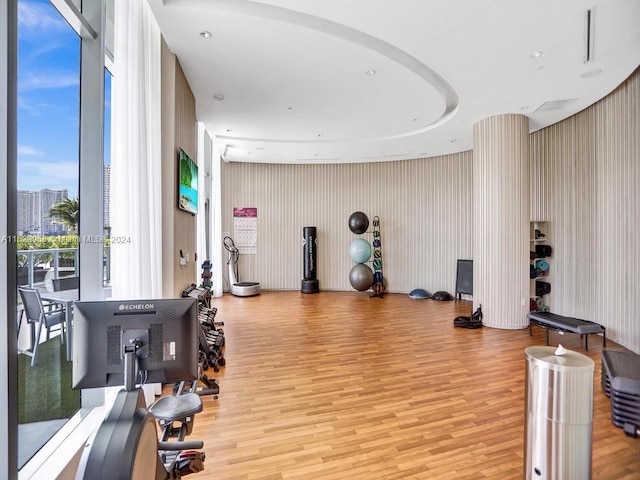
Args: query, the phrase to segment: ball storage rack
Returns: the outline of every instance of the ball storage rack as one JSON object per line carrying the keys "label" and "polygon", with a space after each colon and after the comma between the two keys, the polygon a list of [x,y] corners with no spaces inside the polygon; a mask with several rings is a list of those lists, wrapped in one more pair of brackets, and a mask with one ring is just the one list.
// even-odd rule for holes
{"label": "ball storage rack", "polygon": [[374,216],[372,221],[373,229],[373,260],[372,264],[374,272],[374,282],[372,286],[373,293],[370,297],[383,297],[385,292],[383,272],[381,235],[380,230],[380,220],[378,216]]}

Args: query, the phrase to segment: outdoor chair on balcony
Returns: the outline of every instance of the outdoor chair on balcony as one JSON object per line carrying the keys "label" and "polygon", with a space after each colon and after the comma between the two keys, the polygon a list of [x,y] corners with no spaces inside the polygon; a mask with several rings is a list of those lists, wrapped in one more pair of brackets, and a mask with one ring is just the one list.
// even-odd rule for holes
{"label": "outdoor chair on balcony", "polygon": [[66,276],[68,277],[63,277],[52,280],[53,290],[58,291],[70,290],[79,288],[79,276]]}
{"label": "outdoor chair on balcony", "polygon": [[35,289],[20,287],[19,291],[22,301],[24,312],[28,323],[31,327],[31,337],[32,351],[20,351],[31,357],[31,367],[35,365],[42,329],[46,327],[46,340],[49,340],[50,334],[53,327],[59,326],[61,331],[61,342],[64,342],[64,326],[65,316],[64,307],[46,309],[42,301],[39,290]]}

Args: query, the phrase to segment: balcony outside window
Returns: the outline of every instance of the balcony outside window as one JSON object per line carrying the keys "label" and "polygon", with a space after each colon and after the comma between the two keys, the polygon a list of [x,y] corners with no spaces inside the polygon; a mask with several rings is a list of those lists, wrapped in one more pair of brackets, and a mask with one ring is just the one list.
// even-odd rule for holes
{"label": "balcony outside window", "polygon": [[[75,275],[78,264],[77,231],[60,215],[50,215],[51,209],[62,202],[78,201],[80,70],[80,38],[48,0],[19,0],[18,5],[18,191],[18,271],[17,285],[30,285],[45,291],[51,289],[51,279],[66,275]],[[51,338],[41,334],[36,363],[32,366],[28,355],[18,353],[18,469],[22,467],[80,408],[80,392],[71,389],[71,362],[67,360],[66,345],[60,342],[59,332],[52,332]],[[31,330],[35,325],[26,321],[18,300],[18,320],[21,324],[17,347],[24,351],[33,351]]]}

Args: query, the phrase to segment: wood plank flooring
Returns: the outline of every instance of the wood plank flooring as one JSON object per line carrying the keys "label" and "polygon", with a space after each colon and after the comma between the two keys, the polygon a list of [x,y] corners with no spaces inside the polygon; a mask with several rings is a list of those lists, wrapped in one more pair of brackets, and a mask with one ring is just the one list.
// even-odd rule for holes
{"label": "wood plank flooring", "polygon": [[[378,299],[361,292],[324,292],[313,294],[267,291],[256,297],[238,298],[226,294],[211,304],[218,308],[217,321],[224,321],[226,365],[216,375],[211,368],[206,374],[220,379],[220,398],[204,397],[204,411],[196,417],[192,439],[203,439],[206,453],[205,471],[188,478],[236,480],[315,479],[523,479],[525,347],[545,344],[544,330],[535,327],[531,338],[528,330],[458,329],[451,324],[456,316],[471,314],[470,301],[441,302],[409,299],[406,295],[390,294]],[[587,353],[577,335],[551,333],[549,341],[590,356],[594,361],[593,479],[640,479],[640,439],[631,439],[611,423],[609,401],[600,388],[601,337],[591,336]],[[608,348],[625,350],[609,341]]]}

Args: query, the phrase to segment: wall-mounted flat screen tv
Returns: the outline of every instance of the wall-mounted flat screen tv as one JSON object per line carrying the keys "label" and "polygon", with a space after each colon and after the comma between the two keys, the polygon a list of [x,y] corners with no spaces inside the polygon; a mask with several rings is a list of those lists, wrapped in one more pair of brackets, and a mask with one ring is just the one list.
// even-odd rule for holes
{"label": "wall-mounted flat screen tv", "polygon": [[195,215],[198,211],[198,166],[184,150],[180,147],[179,152],[179,168],[178,175],[179,179],[178,186],[178,206],[180,209]]}

